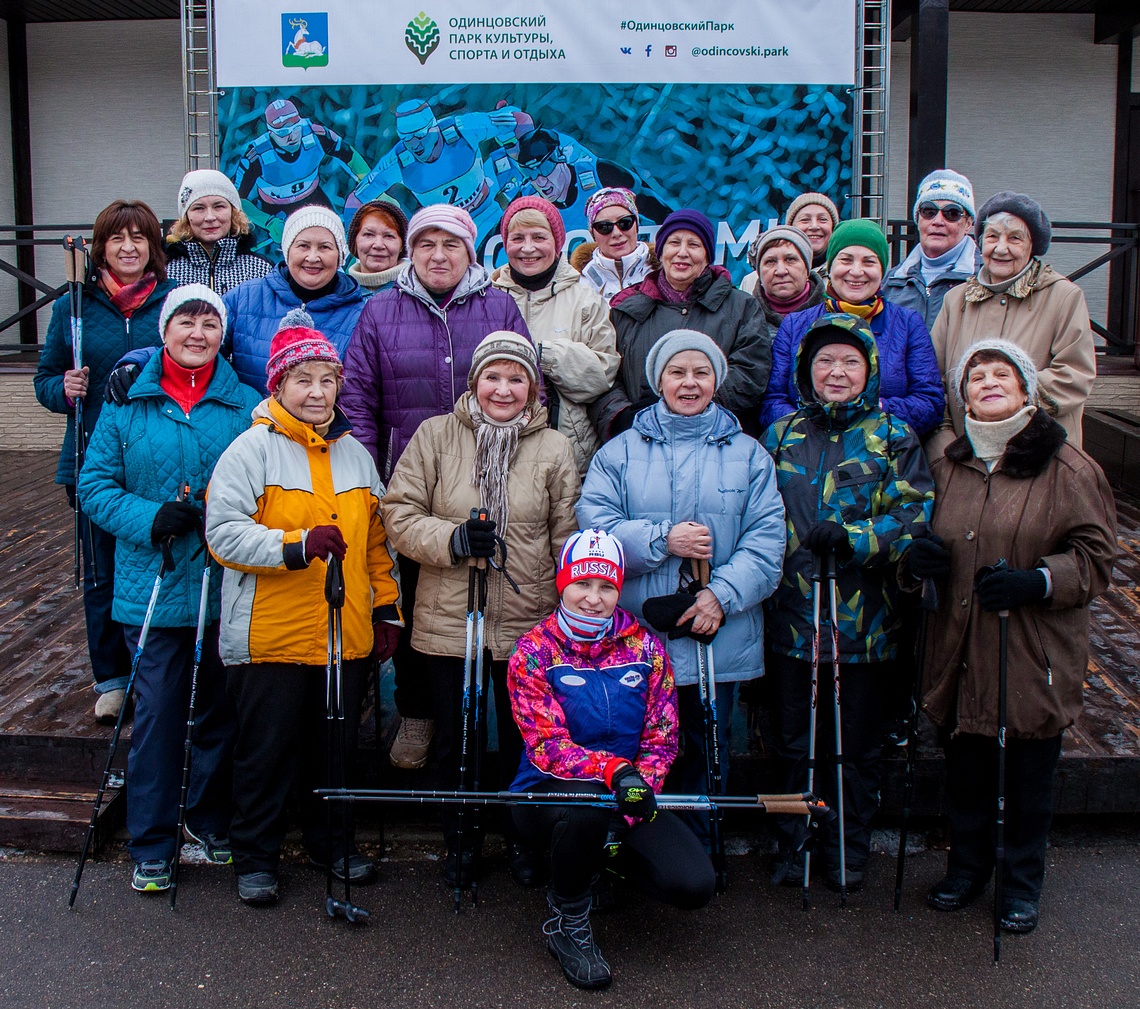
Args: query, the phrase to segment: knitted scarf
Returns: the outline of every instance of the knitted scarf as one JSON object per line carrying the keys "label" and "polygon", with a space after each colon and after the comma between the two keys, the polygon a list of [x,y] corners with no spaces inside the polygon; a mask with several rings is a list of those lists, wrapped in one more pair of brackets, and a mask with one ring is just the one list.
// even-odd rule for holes
{"label": "knitted scarf", "polygon": [[471,476],[471,485],[478,488],[481,505],[487,509],[491,520],[495,522],[497,534],[505,538],[509,515],[507,487],[509,467],[517,452],[519,436],[533,416],[529,405],[510,421],[498,422],[485,417],[475,396],[471,394],[469,398],[469,408],[474,426],[476,447]]}
{"label": "knitted scarf", "polygon": [[1004,453],[1010,439],[1022,431],[1029,423],[1038,408],[1032,404],[1028,404],[1010,417],[1000,421],[985,422],[977,420],[967,414],[965,418],[965,431],[976,457],[982,461],[991,472]]}
{"label": "knitted scarf", "polygon": [[758,282],[754,293],[756,298],[767,305],[775,312],[785,317],[801,309],[811,297],[813,292],[813,286],[809,277],[808,281],[801,292],[793,298],[785,300],[775,298],[764,292],[762,285]]}
{"label": "knitted scarf", "polygon": [[153,273],[147,272],[138,280],[126,285],[108,268],[99,268],[99,284],[107,294],[115,308],[128,320],[144,303],[157,286],[157,278]]}
{"label": "knitted scarf", "polygon": [[830,313],[838,312],[856,316],[868,322],[884,310],[885,304],[879,291],[870,299],[861,303],[851,303],[839,299],[829,282],[827,289],[827,296],[825,300],[826,311]]}

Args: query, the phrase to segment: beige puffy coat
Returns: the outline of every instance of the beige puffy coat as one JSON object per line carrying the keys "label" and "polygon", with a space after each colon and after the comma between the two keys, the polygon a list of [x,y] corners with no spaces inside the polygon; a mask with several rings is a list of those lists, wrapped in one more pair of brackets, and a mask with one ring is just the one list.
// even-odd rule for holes
{"label": "beige puffy coat", "polygon": [[[1041,404],[1065,428],[1070,445],[1081,447],[1083,410],[1096,378],[1095,346],[1083,290],[1044,263],[1032,290],[1024,299],[1001,293],[980,301],[966,301],[967,293],[978,286],[972,280],[947,292],[942,309],[935,321],[931,335],[941,372],[948,380],[963,353],[973,343],[984,338],[999,338],[1011,341],[1027,352],[1037,369]],[[954,435],[964,434],[964,411],[953,390],[948,388],[946,397]]]}
{"label": "beige puffy coat", "polygon": [[[470,483],[476,444],[469,404],[471,393],[464,393],[451,414],[430,418],[419,426],[396,466],[380,507],[390,546],[421,565],[415,602],[412,647],[427,655],[463,656],[465,647],[468,568],[466,560],[456,563],[450,551],[452,532],[481,504],[477,488]],[[507,568],[522,592],[516,595],[497,570],[490,573],[484,638],[496,661],[508,659],[518,638],[552,613],[558,603],[555,582],[557,556],[566,538],[578,528],[574,509],[581,485],[569,440],[547,427],[546,410],[540,406],[521,433],[516,455],[509,468],[507,491],[510,510],[506,541],[508,553]]]}
{"label": "beige puffy coat", "polygon": [[514,282],[508,266],[499,267],[492,275],[493,285],[511,294],[516,302],[538,351],[541,369],[546,380],[557,395],[557,428],[572,444],[580,476],[584,476],[600,442],[585,407],[612,388],[620,361],[616,346],[616,333],[610,320],[608,306],[598,293],[579,283],[579,274],[564,260],[560,260],[551,284],[539,291],[529,291]]}

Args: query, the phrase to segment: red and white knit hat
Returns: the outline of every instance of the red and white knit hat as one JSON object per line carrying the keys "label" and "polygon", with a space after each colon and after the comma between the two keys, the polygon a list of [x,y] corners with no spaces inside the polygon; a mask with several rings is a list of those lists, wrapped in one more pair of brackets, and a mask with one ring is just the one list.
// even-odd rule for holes
{"label": "red and white knit hat", "polygon": [[274,394],[288,370],[300,364],[316,360],[341,368],[342,363],[335,347],[325,336],[313,327],[313,319],[302,309],[292,309],[282,320],[279,329],[272,339],[270,349],[270,356],[267,363],[267,387],[270,394]]}
{"label": "red and white knit hat", "polygon": [[614,536],[598,528],[592,528],[572,534],[565,543],[560,553],[556,578],[556,588],[560,595],[570,583],[591,578],[602,578],[621,590],[624,577],[624,552],[621,542]]}

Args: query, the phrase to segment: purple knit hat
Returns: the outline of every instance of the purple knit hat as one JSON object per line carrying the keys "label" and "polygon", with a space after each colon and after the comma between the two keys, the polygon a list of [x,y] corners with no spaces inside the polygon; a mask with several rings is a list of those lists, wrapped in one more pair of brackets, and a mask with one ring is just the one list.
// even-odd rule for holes
{"label": "purple knit hat", "polygon": [[500,233],[505,246],[507,242],[510,221],[520,210],[533,209],[538,211],[546,218],[553,236],[556,248],[556,256],[561,254],[566,238],[565,226],[559,211],[550,201],[538,196],[531,195],[517,198],[508,205],[501,220]]}
{"label": "purple knit hat", "polygon": [[669,214],[656,233],[654,241],[659,255],[670,235],[681,230],[687,230],[696,234],[704,245],[709,263],[713,263],[715,251],[715,229],[709,218],[700,211],[693,209],[682,209]]}
{"label": "purple knit hat", "polygon": [[604,209],[610,206],[619,206],[627,210],[636,217],[639,216],[636,204],[635,194],[629,189],[620,187],[609,187],[598,190],[589,197],[584,208],[588,226],[592,226],[597,215]]}
{"label": "purple knit hat", "polygon": [[422,208],[415,213],[408,224],[407,239],[407,246],[410,253],[420,233],[430,229],[440,229],[461,239],[467,248],[471,264],[476,264],[477,260],[475,242],[478,231],[469,213],[463,209],[447,204],[434,204]]}

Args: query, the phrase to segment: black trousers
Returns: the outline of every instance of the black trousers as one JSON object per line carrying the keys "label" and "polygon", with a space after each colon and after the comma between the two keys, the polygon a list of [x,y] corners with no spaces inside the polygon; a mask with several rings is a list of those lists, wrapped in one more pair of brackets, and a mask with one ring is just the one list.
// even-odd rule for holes
{"label": "black trousers", "polygon": [[[462,657],[444,656],[423,656],[429,672],[435,715],[435,738],[440,789],[451,790],[459,788],[462,750],[462,702],[464,679],[464,661]],[[498,746],[498,779],[492,783],[484,773],[479,784],[482,789],[502,790],[507,788],[517,773],[523,746],[521,735],[514,721],[506,681],[507,661],[492,661],[490,651],[484,653],[484,667],[489,670],[495,705]],[[457,848],[460,813],[455,807],[444,805],[441,811],[445,840],[449,848]],[[464,849],[473,849],[476,834],[472,828],[479,811],[467,811],[464,815]],[[473,763],[476,741],[472,738],[466,785],[469,789],[473,786]],[[508,840],[518,840],[511,819],[507,818],[505,828]],[[486,753],[485,721],[484,730],[477,742],[479,752]]]}
{"label": "black trousers", "polygon": [[[1061,750],[1061,736],[1040,740],[1007,739],[1006,756],[1003,892],[1006,896],[1039,901],[1044,878],[1046,841],[1053,811],[1053,777]],[[946,806],[951,828],[951,845],[948,857],[948,874],[975,880],[986,879],[993,871],[995,858],[997,786],[997,738],[963,734],[946,740]]]}
{"label": "black trousers", "polygon": [[[869,856],[872,819],[879,806],[880,768],[880,742],[883,724],[883,663],[845,663],[840,668],[841,727],[844,764],[844,817],[847,866],[863,869]],[[807,789],[810,715],[811,663],[770,653],[767,675],[773,679],[776,749],[781,771],[782,791],[801,791]],[[832,666],[829,660],[820,662],[814,793],[837,810],[838,785],[836,772]],[[803,817],[776,817],[776,824],[781,851],[787,851],[798,845],[804,826]],[[838,821],[824,831],[823,844],[830,865],[838,865]]]}
{"label": "black trousers", "polygon": [[400,635],[397,646],[392,658],[395,684],[394,699],[397,710],[403,718],[432,719],[434,715],[428,666],[429,658],[416,651],[411,644],[415,598],[420,566],[417,562],[402,555],[398,555],[404,621],[405,625]]}
{"label": "black trousers", "polygon": [[[626,830],[626,821],[604,808],[585,806],[515,806],[512,818],[523,838],[536,849],[550,851],[551,887],[556,895],[565,900],[575,900],[588,892],[592,878],[607,864],[646,895],[682,909],[695,909],[710,903],[715,891],[715,872],[700,840],[672,812],[660,811],[652,822],[641,821]],[[530,791],[585,792],[606,791],[600,782],[554,781],[534,786]],[[621,826],[621,843],[617,857],[608,859],[603,850],[611,824],[617,821]]]}
{"label": "black trousers", "polygon": [[[329,785],[330,736],[334,728],[326,716],[326,667],[280,663],[260,663],[228,667],[228,690],[238,719],[233,754],[233,818],[229,829],[236,874],[276,870],[288,823],[288,800],[294,785],[299,789],[303,838],[310,855],[320,861],[343,856],[344,817],[351,815],[346,803],[325,803],[312,795],[312,789]],[[346,761],[356,748],[362,703],[372,659],[345,660],[342,678],[345,714],[344,726]],[[327,816],[331,805],[331,834]]]}

